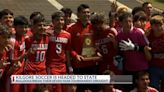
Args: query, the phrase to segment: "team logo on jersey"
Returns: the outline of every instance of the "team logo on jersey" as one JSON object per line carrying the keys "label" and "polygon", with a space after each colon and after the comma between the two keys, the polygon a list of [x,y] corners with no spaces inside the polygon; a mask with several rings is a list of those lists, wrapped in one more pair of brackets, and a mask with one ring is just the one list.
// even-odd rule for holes
{"label": "team logo on jersey", "polygon": [[48,44],[32,44],[32,48],[36,50],[47,50],[48,46]]}
{"label": "team logo on jersey", "polygon": [[54,42],[67,43],[68,43],[68,38],[61,37],[51,36],[49,38],[50,41]]}

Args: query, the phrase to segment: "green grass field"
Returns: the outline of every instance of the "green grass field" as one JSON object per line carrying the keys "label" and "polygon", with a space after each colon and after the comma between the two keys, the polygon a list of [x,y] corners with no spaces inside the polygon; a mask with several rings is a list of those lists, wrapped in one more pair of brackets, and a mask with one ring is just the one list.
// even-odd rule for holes
{"label": "green grass field", "polygon": [[158,8],[164,10],[164,0],[149,0],[152,1],[153,5]]}

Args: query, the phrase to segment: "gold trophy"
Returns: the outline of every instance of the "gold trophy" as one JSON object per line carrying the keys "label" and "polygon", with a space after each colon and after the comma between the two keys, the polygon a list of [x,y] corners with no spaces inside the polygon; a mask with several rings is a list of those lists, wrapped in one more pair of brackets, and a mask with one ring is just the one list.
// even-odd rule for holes
{"label": "gold trophy", "polygon": [[84,39],[83,42],[84,40],[83,44],[82,53],[81,54],[84,58],[83,62],[84,61],[93,61],[91,60],[96,61],[97,61],[101,59],[101,57],[97,55],[96,49],[94,44],[93,40],[92,36],[93,38],[93,34],[91,33],[87,33],[84,35]]}

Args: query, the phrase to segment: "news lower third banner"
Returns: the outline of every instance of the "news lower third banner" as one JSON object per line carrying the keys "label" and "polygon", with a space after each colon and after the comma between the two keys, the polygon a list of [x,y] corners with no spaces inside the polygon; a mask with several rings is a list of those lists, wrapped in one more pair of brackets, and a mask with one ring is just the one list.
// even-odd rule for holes
{"label": "news lower third banner", "polygon": [[107,75],[12,75],[11,78],[11,83],[14,84],[132,84],[132,76],[130,75],[111,75],[113,76]]}

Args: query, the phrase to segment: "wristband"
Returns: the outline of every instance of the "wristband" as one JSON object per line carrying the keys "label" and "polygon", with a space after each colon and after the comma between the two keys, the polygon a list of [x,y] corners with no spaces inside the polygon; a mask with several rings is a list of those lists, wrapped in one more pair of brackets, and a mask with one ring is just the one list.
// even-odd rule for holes
{"label": "wristband", "polygon": [[144,51],[144,47],[146,46],[139,46],[139,51],[143,51],[142,52]]}
{"label": "wristband", "polygon": [[139,46],[137,45],[136,44],[134,50],[137,51],[139,51]]}
{"label": "wristband", "polygon": [[146,46],[141,46],[135,45],[134,51],[135,49],[135,51],[139,51],[143,52],[144,51],[144,47]]}

